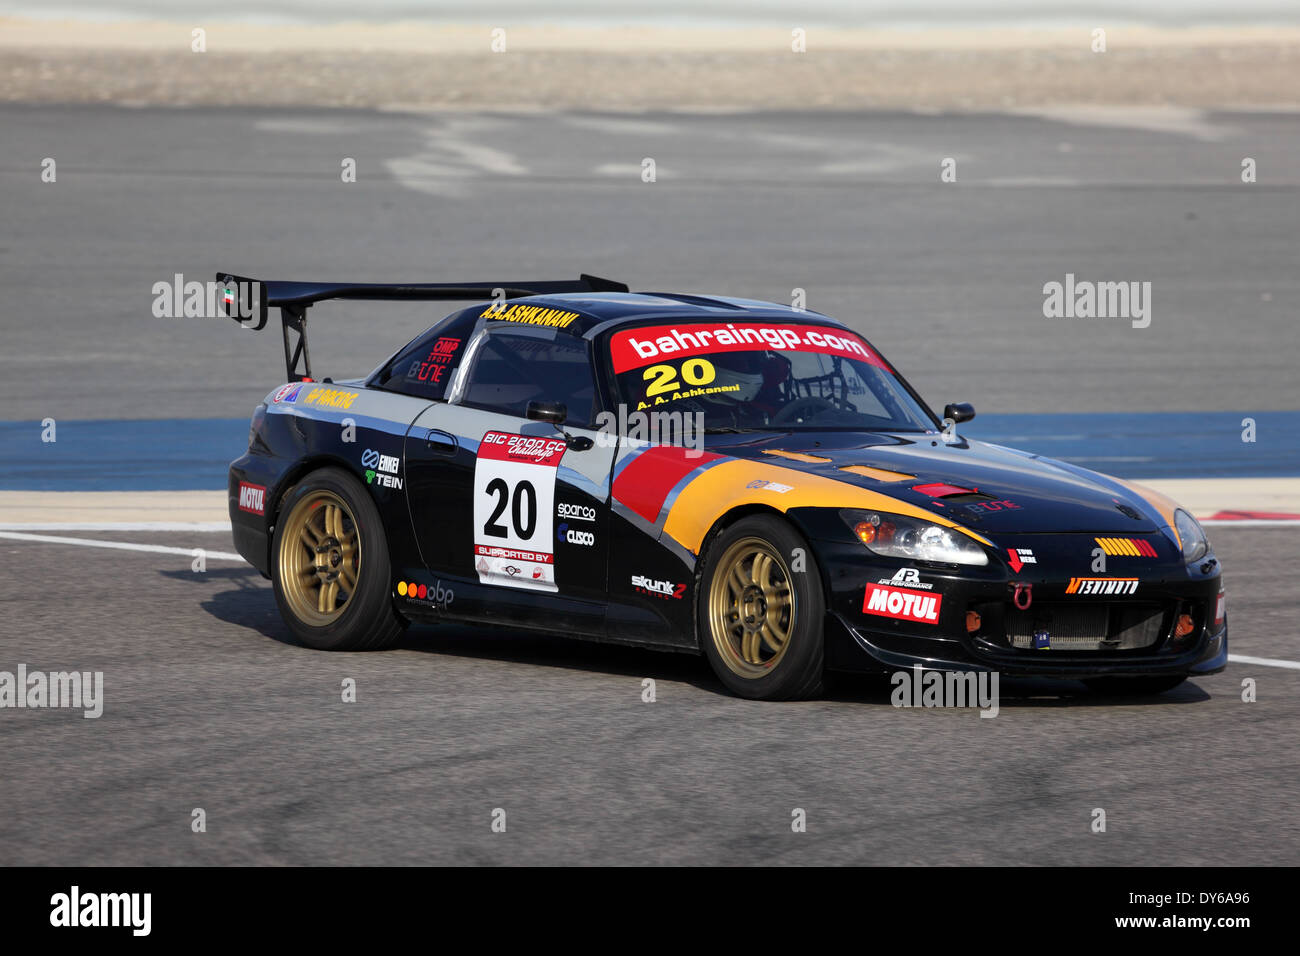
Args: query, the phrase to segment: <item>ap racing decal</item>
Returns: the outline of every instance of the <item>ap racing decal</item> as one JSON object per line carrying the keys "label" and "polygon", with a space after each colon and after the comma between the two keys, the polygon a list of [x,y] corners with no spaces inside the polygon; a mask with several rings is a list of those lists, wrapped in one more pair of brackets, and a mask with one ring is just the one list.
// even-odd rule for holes
{"label": "ap racing decal", "polygon": [[555,592],[554,535],[555,492],[558,468],[567,446],[563,439],[541,438],[491,431],[485,433],[478,449],[474,478],[474,563],[481,583]]}
{"label": "ap racing decal", "polygon": [[642,327],[616,333],[610,339],[610,352],[616,374],[660,362],[726,352],[766,350],[811,352],[835,355],[863,361],[888,370],[882,359],[860,338],[847,330],[814,325],[762,323],[729,323],[725,325],[711,324],[695,324]]}

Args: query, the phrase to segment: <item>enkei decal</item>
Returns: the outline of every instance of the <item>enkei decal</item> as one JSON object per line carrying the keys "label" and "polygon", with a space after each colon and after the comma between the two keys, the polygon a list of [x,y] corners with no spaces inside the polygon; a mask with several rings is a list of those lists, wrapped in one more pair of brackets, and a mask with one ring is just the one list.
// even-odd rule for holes
{"label": "enkei decal", "polygon": [[481,583],[555,592],[553,533],[557,469],[568,446],[563,439],[540,438],[492,431],[485,433],[480,443],[474,471],[474,546],[475,566]]}
{"label": "enkei decal", "polygon": [[265,487],[241,481],[239,487],[238,506],[240,510],[259,515],[264,515],[265,497]]}
{"label": "enkei decal", "polygon": [[358,393],[319,387],[312,390],[303,401],[304,404],[337,409],[349,409],[358,397]]}
{"label": "enkei decal", "polygon": [[935,586],[931,583],[926,583],[921,581],[917,570],[913,568],[902,568],[891,577],[879,579],[879,584],[897,587],[904,587],[916,589],[931,590]]}
{"label": "enkei decal", "polygon": [[799,324],[727,323],[643,327],[615,333],[610,340],[610,352],[616,374],[666,360],[736,351],[798,351],[837,355],[863,361],[881,368],[886,368],[882,359],[857,335],[845,329]]}
{"label": "enkei decal", "polygon": [[365,470],[365,483],[396,490],[401,490],[403,486],[402,480],[398,475],[400,460],[397,456],[384,455],[374,449],[365,449],[360,462]]}
{"label": "enkei decal", "polygon": [[302,383],[285,384],[273,394],[272,399],[273,403],[296,403],[302,388]]}
{"label": "enkei decal", "polygon": [[1008,560],[1011,567],[1014,572],[1019,573],[1023,566],[1037,563],[1032,549],[1022,548],[1018,549],[1007,549],[1009,557]]}
{"label": "enkei decal", "polygon": [[880,584],[867,584],[862,613],[902,620],[906,620],[929,624],[937,624],[943,595],[935,594],[924,594]]}
{"label": "enkei decal", "polygon": [[633,588],[639,592],[667,599],[667,598],[682,599],[686,588],[684,583],[675,584],[671,581],[654,579],[643,575],[632,575],[631,580]]}
{"label": "enkei decal", "polygon": [[1093,539],[1107,556],[1158,557],[1157,553],[1152,545],[1146,540],[1134,538],[1097,537]]}
{"label": "enkei decal", "polygon": [[1136,593],[1139,582],[1139,578],[1072,577],[1066,590],[1066,594],[1090,595],[1130,595]]}

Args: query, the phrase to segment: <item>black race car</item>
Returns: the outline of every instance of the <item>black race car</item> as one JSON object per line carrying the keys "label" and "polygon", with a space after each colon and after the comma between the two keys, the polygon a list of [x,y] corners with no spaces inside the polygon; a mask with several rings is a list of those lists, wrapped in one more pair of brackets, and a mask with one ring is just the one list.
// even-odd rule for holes
{"label": "black race car", "polygon": [[[824,315],[752,300],[670,293],[631,293],[621,284],[588,276],[569,282],[386,285],[261,282],[220,274],[230,317],[264,327],[270,307],[280,308],[288,378],[254,411],[248,451],[229,470],[229,502],[236,548],[270,579],[284,620],[303,644],[322,649],[359,650],[390,646],[410,622],[475,621],[705,655],[726,687],[747,698],[774,699],[815,695],[826,671],[958,670],[1085,680],[1102,689],[1154,693],[1226,666],[1227,629],[1220,569],[1203,530],[1188,512],[1158,493],[1063,462],[963,438],[955,429],[975,414],[968,404],[949,404],[940,419],[868,341]],[[478,302],[436,324],[358,380],[313,380],[306,340],[307,308],[320,300],[459,299]]]}

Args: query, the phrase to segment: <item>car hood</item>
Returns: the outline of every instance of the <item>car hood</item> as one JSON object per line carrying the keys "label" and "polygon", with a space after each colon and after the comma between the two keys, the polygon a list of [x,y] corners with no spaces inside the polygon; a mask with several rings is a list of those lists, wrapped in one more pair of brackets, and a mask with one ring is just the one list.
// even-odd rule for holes
{"label": "car hood", "polygon": [[868,489],[928,510],[982,533],[1154,533],[1166,524],[1152,504],[1116,479],[1063,462],[992,444],[956,438],[947,443],[937,434],[832,433],[783,432],[710,435],[706,445],[710,452],[777,465]]}

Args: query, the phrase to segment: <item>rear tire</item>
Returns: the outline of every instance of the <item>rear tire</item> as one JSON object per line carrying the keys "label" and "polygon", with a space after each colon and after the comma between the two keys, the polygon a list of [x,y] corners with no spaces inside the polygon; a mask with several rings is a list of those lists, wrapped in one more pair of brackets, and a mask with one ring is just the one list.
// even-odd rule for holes
{"label": "rear tire", "polygon": [[[722,531],[706,550],[696,581],[696,634],[706,657],[724,686],[739,696],[759,700],[805,699],[820,694],[823,685],[825,604],[821,576],[807,542],[785,521],[765,515],[745,518]],[[801,570],[792,570],[797,554],[802,554]]]}
{"label": "rear tire", "polygon": [[308,474],[282,501],[273,539],[271,569],[275,598],[283,619],[297,638],[311,648],[335,651],[366,651],[387,648],[400,638],[405,625],[394,609],[391,594],[391,566],[383,524],[375,504],[357,479],[339,468],[329,467]]}
{"label": "rear tire", "polygon": [[1104,677],[1083,681],[1094,693],[1105,696],[1151,696],[1161,694],[1180,685],[1187,679],[1187,675],[1175,675],[1171,676],[1133,677]]}

